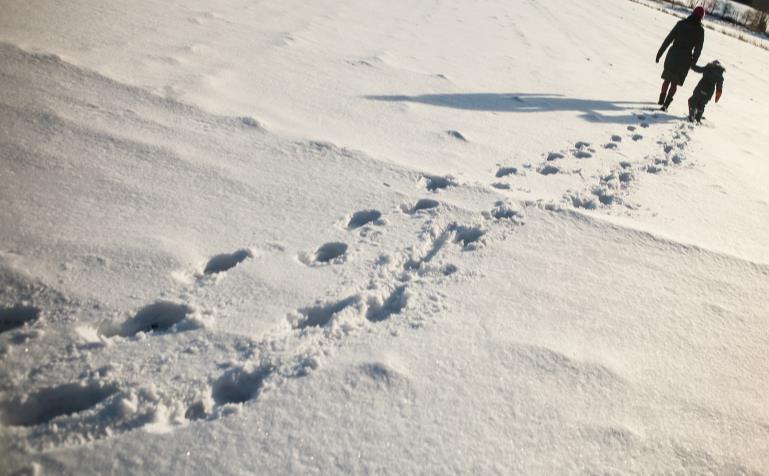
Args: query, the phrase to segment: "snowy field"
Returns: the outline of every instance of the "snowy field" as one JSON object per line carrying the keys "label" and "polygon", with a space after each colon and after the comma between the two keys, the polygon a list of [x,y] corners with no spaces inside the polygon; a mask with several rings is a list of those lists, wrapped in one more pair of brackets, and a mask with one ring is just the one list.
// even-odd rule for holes
{"label": "snowy field", "polygon": [[717,58],[727,67],[723,99],[708,106],[702,127],[685,122],[686,100],[699,77],[692,72],[667,114],[656,111],[661,69],[653,57],[677,18],[624,0],[453,0],[369,2],[347,0],[109,1],[3,0],[0,27],[0,474],[609,474],[769,474],[769,133],[769,52],[708,29],[701,64]]}

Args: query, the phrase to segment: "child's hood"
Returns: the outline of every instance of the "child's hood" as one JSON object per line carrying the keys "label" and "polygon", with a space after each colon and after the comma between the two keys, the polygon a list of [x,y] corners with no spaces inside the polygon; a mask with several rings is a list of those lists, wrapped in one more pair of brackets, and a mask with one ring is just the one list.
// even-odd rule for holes
{"label": "child's hood", "polygon": [[725,72],[726,68],[721,64],[719,60],[715,60],[711,62],[706,66],[706,67],[714,69],[719,70],[722,72]]}

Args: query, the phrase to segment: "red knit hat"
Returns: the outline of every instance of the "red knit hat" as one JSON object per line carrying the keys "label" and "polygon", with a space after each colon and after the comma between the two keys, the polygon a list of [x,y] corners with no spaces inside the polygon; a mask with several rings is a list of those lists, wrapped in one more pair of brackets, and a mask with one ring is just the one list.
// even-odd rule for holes
{"label": "red knit hat", "polygon": [[705,11],[704,7],[700,6],[697,6],[693,11],[693,15],[697,17],[701,20],[703,20],[705,15]]}

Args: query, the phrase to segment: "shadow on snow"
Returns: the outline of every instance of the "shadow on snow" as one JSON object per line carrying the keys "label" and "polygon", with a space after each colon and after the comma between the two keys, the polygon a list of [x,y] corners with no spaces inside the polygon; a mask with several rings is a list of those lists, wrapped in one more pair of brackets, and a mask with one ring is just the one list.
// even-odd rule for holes
{"label": "shadow on snow", "polygon": [[[500,112],[523,113],[569,111],[581,113],[580,117],[590,122],[601,122],[631,124],[638,124],[638,116],[627,111],[633,110],[653,113],[656,109],[655,105],[649,102],[595,100],[571,98],[556,94],[486,93],[467,93],[465,94],[433,94],[412,96],[398,95],[378,95],[366,96],[366,99],[393,102],[410,102],[442,107],[466,110]],[[661,113],[654,121],[665,122],[678,119]]]}

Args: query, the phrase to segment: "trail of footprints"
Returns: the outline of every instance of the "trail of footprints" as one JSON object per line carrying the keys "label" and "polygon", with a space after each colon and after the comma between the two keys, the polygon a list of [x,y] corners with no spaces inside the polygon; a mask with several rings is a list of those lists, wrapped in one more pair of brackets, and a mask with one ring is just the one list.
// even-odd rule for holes
{"label": "trail of footprints", "polygon": [[[596,181],[584,191],[575,191],[567,190],[561,202],[576,208],[589,209],[608,208],[618,204],[630,209],[634,209],[638,207],[625,199],[633,182],[637,180],[640,173],[659,174],[669,167],[681,165],[686,159],[684,152],[690,139],[689,132],[694,127],[681,121],[669,137],[658,142],[661,147],[661,153],[646,157],[644,161],[635,163],[625,160],[620,160],[605,174],[593,177]],[[553,176],[559,174],[582,173],[580,169],[569,170],[563,163],[570,158],[578,160],[592,159],[597,151],[589,142],[579,141],[567,150],[549,152],[545,154],[545,161],[535,167],[537,173],[544,176]],[[635,142],[643,140],[645,136],[639,131],[650,128],[650,122],[660,117],[659,113],[635,113],[639,125],[627,125],[625,135],[613,134],[601,147],[610,152],[618,152],[625,138]],[[522,175],[515,166],[501,166],[496,173],[496,178],[504,178],[509,176]],[[510,183],[498,182],[491,185],[498,189],[513,189]]]}
{"label": "trail of footprints", "polygon": [[[297,347],[296,354],[278,355],[270,349],[290,347],[298,339],[312,341],[318,353],[356,328],[352,324],[361,319],[376,326],[403,313],[413,302],[412,286],[424,280],[433,281],[455,274],[459,269],[454,263],[439,263],[437,259],[447,245],[458,246],[462,252],[472,252],[483,244],[489,230],[477,225],[467,225],[448,220],[450,212],[442,213],[443,202],[432,198],[422,198],[393,212],[422,221],[422,230],[416,243],[392,255],[382,255],[373,263],[376,270],[365,289],[337,300],[319,301],[287,315],[288,331],[252,343],[252,352],[242,364],[232,365],[210,381],[209,394],[184,402],[184,421],[213,420],[234,411],[232,405],[257,399],[268,383],[305,376],[318,366],[317,359],[306,352],[306,346]],[[6,426],[36,428],[30,435],[44,435],[49,425],[55,424],[77,435],[76,441],[101,438],[147,425],[154,419],[150,413],[136,410],[146,401],[157,402],[158,397],[141,389],[128,388],[97,373],[89,373],[78,381],[50,387],[0,402],[0,421]],[[130,341],[138,336],[191,331],[200,328],[193,317],[197,311],[190,305],[169,300],[158,300],[143,307],[129,318],[119,323],[102,323],[98,333],[107,339],[119,337]],[[211,256],[194,283],[203,286],[254,256],[249,248]],[[339,241],[328,241],[311,252],[299,252],[299,261],[309,266],[345,265],[349,244]],[[42,310],[28,305],[0,309],[0,333],[31,325],[39,319]],[[386,226],[388,222],[383,213],[375,209],[364,209],[353,212],[346,222],[347,233],[359,233],[364,236],[367,229]],[[482,219],[523,225],[523,212],[501,201],[482,215]],[[433,194],[459,185],[453,177],[425,175],[419,181],[427,192]]]}
{"label": "trail of footprints", "polygon": [[[481,226],[444,222],[443,203],[435,198],[423,198],[411,203],[403,204],[399,212],[423,221],[423,230],[416,245],[401,250],[400,256],[382,255],[374,265],[379,270],[364,291],[329,301],[320,301],[298,309],[287,317],[288,333],[254,343],[255,355],[241,364],[229,367],[211,381],[209,396],[185,403],[184,417],[187,421],[215,419],[227,414],[231,406],[257,399],[269,381],[302,377],[318,367],[317,359],[303,351],[280,358],[269,349],[285,347],[290,340],[311,339],[320,350],[330,342],[335,342],[356,327],[350,324],[362,319],[375,326],[387,321],[409,309],[413,296],[411,287],[420,280],[439,280],[460,271],[454,263],[436,263],[436,259],[448,245],[458,246],[465,253],[481,247],[489,231]],[[147,425],[146,418],[120,420],[121,412],[112,407],[128,404],[116,397],[131,390],[99,377],[98,373],[88,378],[43,389],[0,402],[0,419],[4,425],[19,427],[35,427],[91,414],[92,421],[71,426],[74,430],[101,437]],[[641,172],[656,174],[673,165],[680,165],[685,159],[684,150],[690,138],[688,125],[680,124],[668,140],[660,141],[661,155],[647,158],[641,165],[620,160],[608,174],[601,176],[587,192],[565,194],[564,202],[578,208],[592,209],[623,204],[623,195]],[[118,324],[106,323],[98,330],[106,338],[120,337],[130,339],[137,335],[194,330],[199,327],[192,318],[196,311],[189,305],[168,300],[158,300],[141,308],[130,318]],[[26,304],[0,308],[0,333],[18,332],[39,322],[43,309]],[[345,265],[350,245],[340,241],[329,241],[308,252],[299,252],[298,260],[308,266]],[[197,280],[199,286],[255,256],[249,248],[211,256]],[[567,159],[584,160],[592,158],[597,151],[590,143],[579,142],[567,151],[546,153],[544,162],[534,169],[544,176],[563,173],[559,163]],[[345,225],[349,233],[364,233],[373,227],[384,227],[388,223],[384,213],[375,209],[363,209],[351,213]],[[524,219],[521,211],[503,202],[497,202],[491,210],[483,214],[484,219],[521,225]],[[419,180],[427,193],[436,194],[459,184],[452,176],[423,175]],[[101,406],[102,415],[111,415],[110,426],[101,436],[93,432]],[[500,179],[524,175],[526,171],[510,166],[501,166],[495,174]],[[616,151],[623,141],[623,135],[612,135],[603,148]],[[643,136],[632,125],[627,127],[630,140],[642,140]],[[647,129],[649,117],[639,113],[640,128]],[[497,183],[494,188],[506,188],[504,183]]]}

